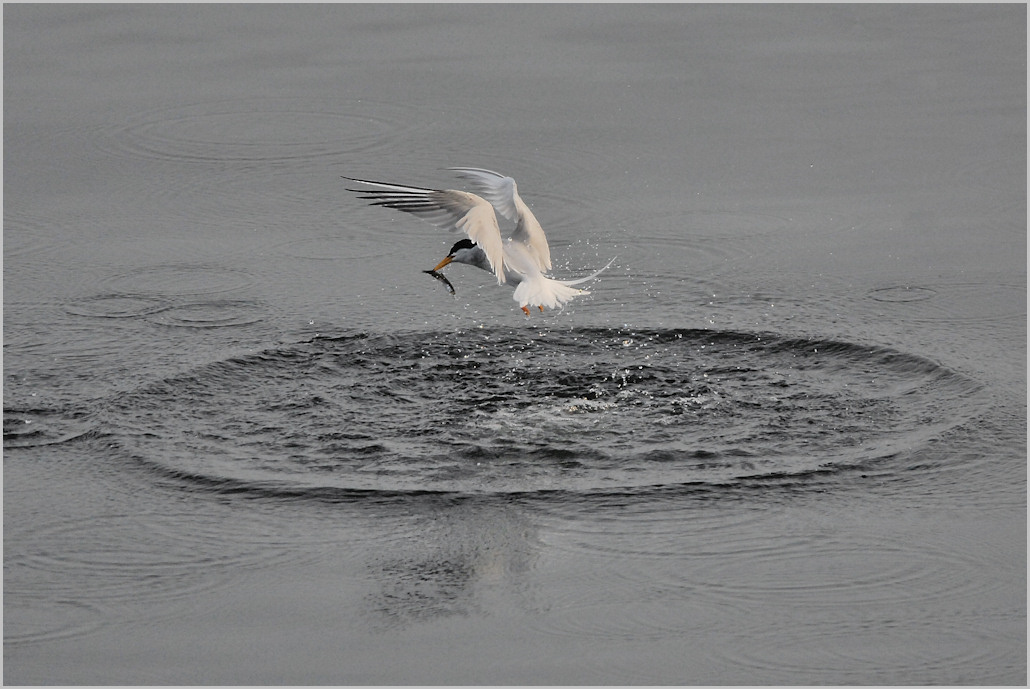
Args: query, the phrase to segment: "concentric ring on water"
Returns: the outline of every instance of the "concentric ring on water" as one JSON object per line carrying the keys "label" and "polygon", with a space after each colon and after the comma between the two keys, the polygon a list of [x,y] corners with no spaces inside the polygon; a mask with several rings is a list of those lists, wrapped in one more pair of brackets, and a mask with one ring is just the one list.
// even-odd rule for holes
{"label": "concentric ring on water", "polygon": [[305,98],[257,97],[204,102],[136,114],[96,134],[96,141],[102,147],[120,154],[141,157],[199,162],[303,160],[371,149],[402,135],[411,128],[405,122],[416,121],[413,107],[346,97]]}
{"label": "concentric ring on water", "polygon": [[211,328],[248,325],[261,321],[264,317],[264,308],[258,303],[242,300],[215,300],[211,301],[190,303],[173,306],[156,313],[148,318],[151,322],[176,327]]}
{"label": "concentric ring on water", "polygon": [[912,322],[982,322],[999,321],[1026,316],[1026,286],[1001,283],[935,283],[921,286],[898,286],[875,289],[867,293],[871,299],[901,310],[913,302],[919,302],[919,310],[904,314]]}
{"label": "concentric ring on water", "polygon": [[73,315],[102,318],[130,318],[148,315],[170,308],[171,304],[163,299],[143,295],[125,294],[103,294],[84,298],[68,304],[65,308],[67,312]]}
{"label": "concentric ring on water", "polygon": [[253,278],[244,271],[209,265],[182,263],[166,263],[137,268],[105,277],[102,283],[124,298],[146,299],[171,295],[190,295],[211,294],[236,290],[252,284]]}
{"label": "concentric ring on water", "polygon": [[938,292],[928,287],[902,285],[874,289],[869,292],[869,297],[875,300],[888,303],[922,301],[934,298]]}
{"label": "concentric ring on water", "polygon": [[595,329],[561,331],[480,329],[451,333],[365,334],[317,338],[203,366],[183,376],[162,380],[111,402],[107,424],[112,440],[149,468],[216,488],[302,495],[348,492],[540,493],[553,491],[604,492],[692,484],[725,484],[756,477],[770,479],[859,467],[883,460],[898,461],[974,413],[979,385],[926,359],[885,348],[764,334],[697,330],[632,331]]}

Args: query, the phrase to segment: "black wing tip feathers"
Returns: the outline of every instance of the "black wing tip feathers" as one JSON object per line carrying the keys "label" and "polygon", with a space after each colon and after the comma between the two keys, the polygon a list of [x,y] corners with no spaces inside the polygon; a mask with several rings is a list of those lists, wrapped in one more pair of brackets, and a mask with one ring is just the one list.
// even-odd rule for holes
{"label": "black wing tip feathers", "polygon": [[[349,181],[372,186],[377,186],[389,190],[389,193],[395,193],[422,194],[437,191],[429,188],[417,187],[406,185],[354,178],[341,175],[341,178]],[[357,190],[349,188],[345,190],[357,193],[388,193],[383,191],[377,192],[366,189]]]}

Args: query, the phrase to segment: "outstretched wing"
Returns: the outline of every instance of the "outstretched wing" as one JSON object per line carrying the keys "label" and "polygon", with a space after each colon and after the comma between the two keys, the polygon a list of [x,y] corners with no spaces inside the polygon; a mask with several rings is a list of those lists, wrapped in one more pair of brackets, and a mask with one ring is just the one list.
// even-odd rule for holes
{"label": "outstretched wing", "polygon": [[485,252],[489,263],[500,284],[505,282],[503,259],[503,244],[494,209],[489,202],[477,195],[459,190],[436,190],[343,177],[350,181],[368,185],[372,189],[347,189],[353,192],[361,194],[360,198],[368,200],[374,205],[395,209],[416,215],[439,227],[450,230],[460,229]]}
{"label": "outstretched wing", "polygon": [[514,179],[486,169],[455,167],[450,169],[471,182],[477,189],[493,206],[497,212],[517,224],[510,238],[524,245],[535,260],[542,273],[551,269],[551,262],[549,248],[546,237],[539,223],[529,208],[520,197]]}
{"label": "outstretched wing", "polygon": [[496,211],[512,222],[518,222],[518,211],[514,199],[517,192],[514,179],[485,169],[477,168],[454,167],[447,169],[456,172],[459,176],[472,182],[482,196],[492,204]]}

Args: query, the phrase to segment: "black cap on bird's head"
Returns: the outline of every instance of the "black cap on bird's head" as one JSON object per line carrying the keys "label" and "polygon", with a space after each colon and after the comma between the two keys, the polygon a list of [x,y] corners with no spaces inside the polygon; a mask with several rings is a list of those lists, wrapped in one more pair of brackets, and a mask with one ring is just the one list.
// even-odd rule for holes
{"label": "black cap on bird's head", "polygon": [[475,247],[477,243],[469,239],[463,239],[458,242],[454,242],[454,245],[441,262],[433,270],[437,271],[439,270],[454,260],[454,255],[459,251],[467,249],[471,249]]}
{"label": "black cap on bird's head", "polygon": [[469,239],[465,238],[455,243],[451,248],[447,256],[438,264],[433,268],[432,272],[438,271],[447,265],[454,261],[456,255],[459,251],[466,250],[471,250],[477,245]]}
{"label": "black cap on bird's head", "polygon": [[474,242],[467,238],[465,238],[455,243],[451,248],[448,255],[453,257],[459,250],[466,249],[471,249],[476,246]]}

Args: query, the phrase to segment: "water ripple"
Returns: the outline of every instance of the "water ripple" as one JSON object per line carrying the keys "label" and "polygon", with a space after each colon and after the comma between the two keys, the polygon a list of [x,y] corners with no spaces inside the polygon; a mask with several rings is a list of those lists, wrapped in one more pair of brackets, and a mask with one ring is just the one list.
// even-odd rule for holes
{"label": "water ripple", "polygon": [[387,143],[406,131],[406,123],[418,122],[417,113],[424,109],[358,99],[257,97],[210,102],[140,113],[98,134],[96,140],[101,147],[128,156],[197,162],[252,161],[267,162],[310,159],[368,150]]}
{"label": "water ripple", "polygon": [[84,436],[93,430],[94,424],[83,414],[71,417],[57,410],[9,408],[5,406],[3,422],[3,448],[8,449],[54,445],[70,441]]}
{"label": "water ripple", "polygon": [[242,300],[215,300],[176,305],[152,314],[148,319],[157,324],[176,327],[211,328],[250,325],[262,321],[265,316],[265,308],[254,302]]}
{"label": "water ripple", "polygon": [[132,294],[104,294],[83,298],[67,304],[65,308],[67,312],[73,315],[102,318],[130,318],[143,316],[155,313],[170,307],[169,302],[159,298],[148,296]]}
{"label": "water ripple", "polygon": [[633,491],[665,486],[724,485],[752,479],[779,480],[902,459],[977,411],[978,384],[925,359],[889,349],[750,333],[680,330],[642,332],[601,330],[561,332],[484,330],[463,332],[325,337],[210,364],[178,377],[159,381],[108,402],[105,428],[119,447],[153,470],[216,488],[297,494],[440,492],[478,494]]}
{"label": "water ripple", "polygon": [[[874,613],[854,615],[851,619],[833,619],[829,622],[791,624],[789,633],[768,628],[759,636],[752,634],[747,644],[726,644],[712,651],[737,670],[750,669],[765,682],[821,682],[821,678],[832,677],[842,683],[904,684],[913,676],[928,677],[927,683],[947,685],[954,684],[990,684],[1010,675],[1025,662],[1007,651],[1010,645],[1004,642],[1005,634],[972,630],[960,620],[952,627],[932,618],[921,624],[900,624],[891,613],[878,610]],[[992,668],[997,677],[970,674],[969,668]]]}
{"label": "water ripple", "polygon": [[54,600],[51,593],[35,596],[21,592],[9,591],[4,607],[4,644],[14,646],[86,635],[103,626],[104,611],[96,606],[70,600]]}
{"label": "water ripple", "polygon": [[108,290],[124,298],[145,299],[170,295],[197,295],[232,291],[246,287],[254,283],[254,278],[244,271],[212,265],[185,263],[167,263],[147,266],[108,276],[101,281]]}
{"label": "water ripple", "polygon": [[[293,543],[267,538],[260,541],[238,538],[231,547],[224,538],[225,521],[198,514],[167,514],[128,513],[104,515],[86,520],[61,520],[37,525],[12,535],[17,546],[5,556],[5,567],[9,568],[5,592],[19,599],[33,596],[43,598],[51,605],[86,600],[93,606],[131,608],[146,604],[168,604],[169,614],[180,614],[181,604],[194,598],[201,592],[224,586],[243,570],[264,568],[283,559],[297,560]],[[181,527],[187,522],[191,525],[188,530]]]}
{"label": "water ripple", "polygon": [[870,299],[884,304],[884,308],[891,308],[909,322],[931,323],[942,322],[988,323],[994,321],[1007,321],[1026,316],[1026,286],[997,283],[935,283],[923,285],[897,285],[873,289],[867,294]]}

